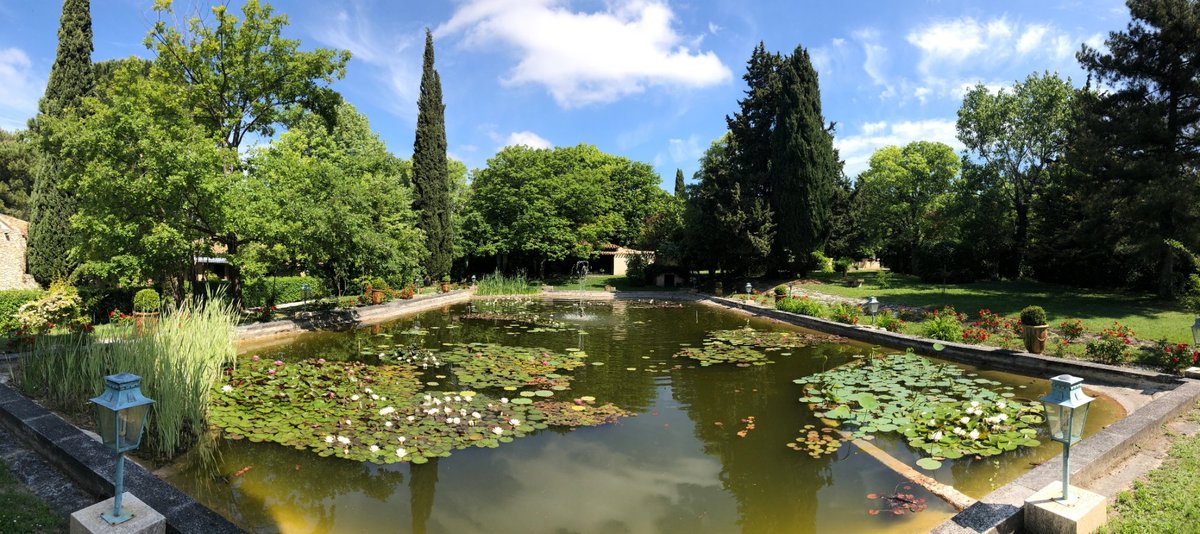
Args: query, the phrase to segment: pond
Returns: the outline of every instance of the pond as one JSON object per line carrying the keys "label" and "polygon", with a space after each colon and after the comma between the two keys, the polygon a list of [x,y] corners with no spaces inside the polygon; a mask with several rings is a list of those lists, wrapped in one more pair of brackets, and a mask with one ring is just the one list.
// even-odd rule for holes
{"label": "pond", "polygon": [[[955,513],[949,505],[898,475],[845,439],[817,441],[828,448],[813,454],[796,444],[826,425],[802,399],[806,387],[794,381],[862,360],[861,356],[900,352],[847,341],[831,342],[814,337],[790,347],[756,352],[766,360],[738,365],[674,357],[714,346],[710,333],[751,327],[757,332],[788,332],[792,341],[805,339],[803,329],[692,303],[646,302],[474,301],[355,331],[305,334],[283,344],[247,346],[240,360],[245,369],[288,369],[308,361],[307,381],[323,372],[314,361],[378,381],[380,391],[401,382],[444,396],[448,407],[459,390],[488,400],[488,409],[508,416],[496,399],[561,400],[565,415],[600,413],[610,402],[613,408],[598,426],[532,428],[533,420],[497,427],[498,440],[487,434],[493,422],[464,438],[493,445],[432,452],[422,463],[364,461],[359,454],[390,454],[396,445],[386,432],[363,433],[343,450],[332,434],[307,447],[316,416],[300,411],[272,421],[300,429],[298,434],[235,429],[250,438],[220,440],[216,465],[182,460],[167,470],[169,481],[247,530],[255,532],[797,532],[911,532],[927,530]],[[1042,438],[1040,444],[989,456],[965,455],[923,472],[977,499],[1060,452],[1060,445]],[[503,347],[539,347],[556,373],[543,381],[546,397],[498,387],[486,370],[472,368],[472,351],[506,354]],[[995,386],[1011,404],[1036,399],[1048,390],[1047,380],[958,366],[965,377]],[[928,455],[898,433],[879,430],[868,439],[909,466]],[[1102,397],[1090,413],[1088,434],[1124,415],[1118,404]],[[368,374],[396,358],[421,359],[417,375]],[[897,494],[918,504],[895,515],[880,496]],[[381,452],[360,452],[373,436],[388,443]],[[233,416],[221,419],[228,426],[249,425]],[[246,381],[276,379],[272,376],[243,374]],[[422,405],[441,407],[435,394]],[[409,446],[403,459],[412,460],[417,449]],[[433,352],[414,352],[416,344]]]}

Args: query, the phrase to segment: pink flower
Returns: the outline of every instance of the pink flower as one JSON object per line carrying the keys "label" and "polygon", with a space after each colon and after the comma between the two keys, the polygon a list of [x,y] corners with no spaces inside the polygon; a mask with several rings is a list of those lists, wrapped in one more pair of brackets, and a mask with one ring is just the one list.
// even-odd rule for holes
{"label": "pink flower", "polygon": [[269,369],[268,372],[269,375],[274,375],[276,374],[276,370],[274,369]]}
{"label": "pink flower", "polygon": [[254,355],[253,357],[252,355],[252,361],[256,362],[260,361],[260,357],[258,355]]}
{"label": "pink flower", "polygon": [[323,364],[327,361],[323,358],[319,358],[317,361],[318,364]]}
{"label": "pink flower", "polygon": [[275,366],[283,366],[284,364],[285,363],[281,360],[277,360],[273,362]]}

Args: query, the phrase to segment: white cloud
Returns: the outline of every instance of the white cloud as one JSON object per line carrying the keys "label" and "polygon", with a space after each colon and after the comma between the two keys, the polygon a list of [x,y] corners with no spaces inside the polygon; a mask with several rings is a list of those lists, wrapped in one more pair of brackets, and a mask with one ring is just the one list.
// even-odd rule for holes
{"label": "white cloud", "polygon": [[571,11],[566,0],[468,0],[459,4],[450,20],[438,27],[434,35],[441,36],[462,33],[464,46],[483,48],[499,44],[515,50],[520,59],[503,82],[517,85],[533,83],[544,85],[560,106],[567,108],[610,101],[643,91],[650,86],[704,87],[725,82],[732,78],[731,72],[713,52],[692,51],[685,45],[690,41],[672,28],[674,14],[662,0],[616,0],[604,3],[604,10],[593,12]]}
{"label": "white cloud", "polygon": [[933,141],[945,143],[958,151],[964,148],[956,136],[955,120],[929,119],[927,120],[889,122],[885,121],[863,124],[857,134],[844,136],[837,136],[834,143],[839,152],[840,157],[845,161],[845,173],[852,178],[867,169],[871,155],[879,148],[890,145],[902,146],[913,141]]}
{"label": "white cloud", "polygon": [[875,85],[882,86],[884,89],[880,96],[882,98],[888,98],[895,95],[895,89],[888,79],[886,72],[888,57],[888,49],[879,42],[879,32],[871,29],[855,32],[854,36],[862,46],[865,58],[862,67]]}
{"label": "white cloud", "polygon": [[419,91],[421,54],[418,46],[423,46],[423,34],[409,35],[390,33],[385,37],[376,34],[369,15],[364,13],[358,4],[354,4],[354,12],[342,10],[336,13],[328,24],[315,31],[316,38],[326,45],[350,51],[354,60],[359,60],[375,68],[376,74],[391,93],[384,105],[397,115],[415,119],[417,109],[416,102]]}
{"label": "white cloud", "polygon": [[1017,51],[1022,54],[1026,54],[1035,50],[1041,43],[1046,34],[1051,30],[1048,26],[1041,24],[1030,24],[1021,35],[1017,42]]}
{"label": "white cloud", "polygon": [[698,161],[704,152],[706,145],[697,135],[693,134],[686,139],[673,138],[668,140],[668,149],[672,162],[678,166],[684,164],[692,164]]}
{"label": "white cloud", "polygon": [[716,34],[722,29],[722,27],[712,22],[708,22],[708,29],[710,33],[715,35]]}
{"label": "white cloud", "polygon": [[531,131],[521,131],[511,133],[505,142],[504,146],[517,146],[521,145],[536,149],[552,148],[553,144],[548,140]]}
{"label": "white cloud", "polygon": [[37,111],[37,103],[46,81],[34,72],[30,58],[21,48],[0,48],[0,128],[11,130],[24,128],[27,119],[35,115]]}

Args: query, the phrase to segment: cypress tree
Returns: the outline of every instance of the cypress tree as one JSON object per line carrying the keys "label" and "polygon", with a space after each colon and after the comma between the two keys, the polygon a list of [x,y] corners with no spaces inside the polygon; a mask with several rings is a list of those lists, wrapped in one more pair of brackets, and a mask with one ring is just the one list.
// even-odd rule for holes
{"label": "cypress tree", "polygon": [[725,117],[736,150],[734,161],[743,191],[757,197],[764,198],[769,195],[771,187],[768,178],[768,172],[772,151],[772,132],[774,128],[779,97],[778,74],[783,60],[779,54],[767,52],[761,41],[756,47],[747,63],[747,69],[743,77],[747,84],[746,97],[739,102],[740,111],[732,117]]}
{"label": "cypress tree", "polygon": [[674,187],[674,195],[677,199],[684,200],[686,197],[686,193],[684,180],[684,176],[682,170],[677,168]]}
{"label": "cypress tree", "polygon": [[[43,160],[35,176],[33,189],[27,254],[29,271],[43,285],[56,277],[68,275],[76,267],[69,254],[72,243],[70,220],[76,209],[75,198],[59,186],[62,165],[53,149],[43,142]],[[94,75],[91,60],[93,41],[89,0],[65,0],[60,21],[56,58],[51,70],[45,94],[39,103],[40,115],[59,116],[80,105],[82,99],[94,89]],[[32,125],[36,132],[39,128],[36,119]]]}
{"label": "cypress tree", "polygon": [[427,28],[423,68],[418,105],[418,115],[412,164],[414,192],[414,209],[418,211],[418,227],[424,231],[429,255],[425,265],[426,273],[436,280],[449,273],[453,257],[453,241],[451,221],[450,183],[446,151],[447,147],[444,120],[444,107],[439,75],[434,66],[434,52],[431,32]]}
{"label": "cypress tree", "polygon": [[831,127],[826,127],[822,114],[817,74],[805,49],[798,46],[793,54],[784,60],[779,72],[779,90],[774,128],[771,139],[771,159],[769,169],[770,194],[768,198],[776,225],[776,262],[780,265],[788,264],[788,259],[801,265],[806,263],[811,253],[821,248],[829,236],[832,199],[836,177],[840,167],[833,145]]}

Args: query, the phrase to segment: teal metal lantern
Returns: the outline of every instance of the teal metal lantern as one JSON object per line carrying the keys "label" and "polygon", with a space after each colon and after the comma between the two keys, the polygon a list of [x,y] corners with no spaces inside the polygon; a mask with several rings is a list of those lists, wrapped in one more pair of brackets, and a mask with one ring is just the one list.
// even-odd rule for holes
{"label": "teal metal lantern", "polygon": [[1088,412],[1089,404],[1095,399],[1082,392],[1083,379],[1064,374],[1050,379],[1051,383],[1051,392],[1040,400],[1045,406],[1047,422],[1052,439],[1063,444],[1063,488],[1061,502],[1067,502],[1069,498],[1069,453],[1071,445],[1081,440]]}
{"label": "teal metal lantern", "polygon": [[744,287],[744,288],[746,295],[750,295],[752,293],[753,287],[752,289],[752,284],[749,282],[747,282]]}
{"label": "teal metal lantern", "polygon": [[138,448],[147,421],[150,407],[155,402],[141,394],[140,387],[141,377],[128,373],[120,373],[105,377],[105,390],[100,396],[90,399],[97,408],[96,415],[98,430],[104,445],[117,452],[116,469],[114,480],[115,491],[114,508],[111,512],[105,512],[100,515],[107,522],[113,525],[122,523],[132,518],[132,514],[121,510],[125,458],[124,452]]}
{"label": "teal metal lantern", "polygon": [[880,306],[880,302],[874,296],[870,296],[867,300],[865,304],[866,310],[872,319],[872,325],[874,325],[875,317],[879,310]]}
{"label": "teal metal lantern", "polygon": [[1200,315],[1195,320],[1195,321],[1191,328],[1193,339],[1195,345],[1200,346]]}

